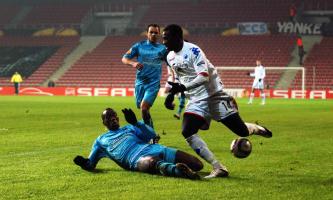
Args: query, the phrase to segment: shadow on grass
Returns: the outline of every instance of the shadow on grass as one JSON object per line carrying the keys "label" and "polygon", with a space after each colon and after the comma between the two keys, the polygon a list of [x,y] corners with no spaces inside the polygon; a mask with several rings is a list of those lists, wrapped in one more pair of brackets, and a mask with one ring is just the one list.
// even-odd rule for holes
{"label": "shadow on grass", "polygon": [[95,169],[88,172],[99,174],[99,173],[103,173],[118,172],[122,172],[125,170],[119,169]]}
{"label": "shadow on grass", "polygon": [[[229,176],[227,177],[221,177],[211,178],[214,179],[224,180],[241,181],[250,181],[254,180],[250,177],[238,176],[234,174],[229,174]],[[198,174],[203,178],[200,180],[212,180],[210,179],[205,179],[204,177],[209,175],[211,173],[209,172],[199,172]]]}

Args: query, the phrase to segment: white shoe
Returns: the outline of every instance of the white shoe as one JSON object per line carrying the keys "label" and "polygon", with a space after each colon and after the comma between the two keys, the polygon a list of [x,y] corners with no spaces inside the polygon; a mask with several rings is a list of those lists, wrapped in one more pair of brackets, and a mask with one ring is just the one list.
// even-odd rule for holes
{"label": "white shoe", "polygon": [[207,179],[219,177],[228,177],[229,175],[229,173],[227,169],[225,168],[227,167],[221,166],[220,168],[216,168],[212,170],[212,172],[208,175],[203,178]]}
{"label": "white shoe", "polygon": [[261,105],[265,105],[265,102],[261,102]]}
{"label": "white shoe", "polygon": [[253,103],[249,101],[247,104],[251,104]]}

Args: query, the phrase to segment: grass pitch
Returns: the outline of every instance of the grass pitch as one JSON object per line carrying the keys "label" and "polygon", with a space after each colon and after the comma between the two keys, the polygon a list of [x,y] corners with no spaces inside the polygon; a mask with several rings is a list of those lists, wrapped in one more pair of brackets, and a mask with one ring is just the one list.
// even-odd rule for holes
{"label": "grass pitch", "polygon": [[[238,100],[241,115],[244,121],[251,122],[257,121],[273,130],[273,138],[250,137],[253,147],[251,155],[245,159],[236,159],[229,151],[230,142],[237,137],[220,123],[212,122],[210,131],[201,131],[200,135],[204,138],[213,152],[230,169],[230,177],[196,181],[125,171],[108,159],[101,160],[95,173],[85,172],[72,163],[72,159],[77,155],[88,156],[92,144],[96,137],[106,131],[101,123],[100,114],[108,106],[115,108],[120,116],[122,125],[126,124],[120,109],[126,107],[132,108],[140,119],[139,110],[135,109],[133,97],[42,97],[0,96],[0,199],[197,199],[333,199],[333,100],[286,100],[268,99],[265,106],[259,105],[259,100],[252,105],[246,105],[246,99]],[[158,98],[151,111],[156,131],[162,135],[160,143],[180,149],[194,154],[193,150],[188,147],[181,135],[181,122],[172,117],[173,113],[163,107],[163,98]],[[205,167],[201,173],[202,177],[210,172],[211,167],[204,161]]]}

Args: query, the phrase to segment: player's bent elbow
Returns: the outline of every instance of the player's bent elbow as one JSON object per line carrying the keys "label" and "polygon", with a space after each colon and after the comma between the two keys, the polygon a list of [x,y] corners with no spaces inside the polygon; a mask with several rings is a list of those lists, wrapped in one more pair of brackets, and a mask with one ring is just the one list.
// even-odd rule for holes
{"label": "player's bent elbow", "polygon": [[123,64],[127,64],[128,63],[128,59],[123,57],[121,60]]}

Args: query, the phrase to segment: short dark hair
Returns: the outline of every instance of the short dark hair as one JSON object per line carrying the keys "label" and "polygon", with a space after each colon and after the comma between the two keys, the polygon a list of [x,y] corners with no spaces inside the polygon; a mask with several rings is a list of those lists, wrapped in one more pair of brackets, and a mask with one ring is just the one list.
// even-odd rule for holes
{"label": "short dark hair", "polygon": [[148,31],[150,27],[154,27],[158,28],[159,32],[160,30],[160,26],[157,24],[149,24],[147,27],[146,31],[148,32]]}
{"label": "short dark hair", "polygon": [[178,38],[184,39],[183,38],[183,33],[182,29],[179,25],[175,24],[171,24],[167,26],[164,29],[164,31],[168,31],[171,34]]}
{"label": "short dark hair", "polygon": [[108,127],[109,130],[111,127],[110,122],[111,124],[111,117],[117,116],[116,110],[115,112],[112,108],[107,108],[102,112],[101,116],[103,123],[106,127]]}

